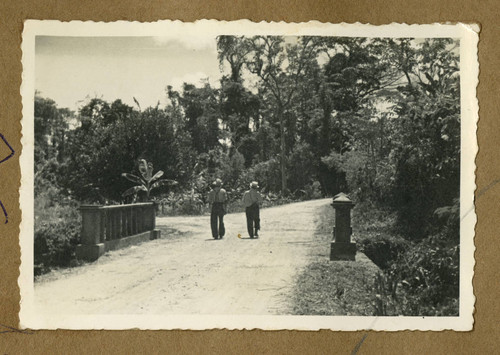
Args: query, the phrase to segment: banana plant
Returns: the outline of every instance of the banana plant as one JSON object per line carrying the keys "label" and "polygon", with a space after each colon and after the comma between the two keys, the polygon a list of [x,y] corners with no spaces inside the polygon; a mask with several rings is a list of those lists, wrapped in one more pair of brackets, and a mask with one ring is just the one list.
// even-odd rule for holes
{"label": "banana plant", "polygon": [[163,176],[164,172],[160,170],[153,175],[153,165],[150,161],[149,164],[144,158],[139,161],[139,169],[141,176],[136,175],[128,173],[122,173],[121,175],[128,180],[138,184],[126,190],[122,195],[123,197],[138,193],[140,191],[145,191],[146,193],[147,200],[149,200],[150,192],[154,189],[161,186],[168,185],[176,185],[178,181],[167,179],[159,179]]}

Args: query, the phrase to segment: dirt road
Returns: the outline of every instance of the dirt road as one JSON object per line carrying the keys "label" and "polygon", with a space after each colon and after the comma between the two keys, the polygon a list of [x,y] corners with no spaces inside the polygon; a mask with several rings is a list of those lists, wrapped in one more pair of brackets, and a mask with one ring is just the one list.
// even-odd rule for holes
{"label": "dirt road", "polygon": [[329,198],[298,203],[261,210],[261,235],[259,239],[249,239],[246,232],[244,213],[230,214],[225,217],[226,235],[221,241],[212,239],[209,227],[209,217],[173,217],[157,218],[157,225],[175,229],[177,232],[143,244],[108,253],[94,263],[55,273],[35,283],[35,303],[41,313],[94,314],[290,314],[290,295],[296,273],[306,265],[308,248],[314,242],[314,233],[318,208],[330,202]]}

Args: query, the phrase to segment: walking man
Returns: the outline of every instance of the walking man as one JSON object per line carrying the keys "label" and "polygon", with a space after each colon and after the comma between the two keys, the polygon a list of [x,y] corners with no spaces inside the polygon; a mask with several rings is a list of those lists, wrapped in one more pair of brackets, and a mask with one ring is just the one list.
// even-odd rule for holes
{"label": "walking man", "polygon": [[214,239],[222,239],[225,233],[225,229],[223,219],[226,210],[227,196],[226,191],[221,187],[223,182],[219,179],[217,179],[212,183],[213,188],[208,195],[208,200],[210,205],[211,211],[211,219],[210,217],[212,235]]}
{"label": "walking man", "polygon": [[257,182],[253,181],[250,185],[250,190],[246,191],[243,196],[243,204],[245,207],[247,223],[247,228],[250,238],[258,237],[258,232],[260,229],[260,215],[259,206],[262,201],[262,198],[258,190],[259,187]]}

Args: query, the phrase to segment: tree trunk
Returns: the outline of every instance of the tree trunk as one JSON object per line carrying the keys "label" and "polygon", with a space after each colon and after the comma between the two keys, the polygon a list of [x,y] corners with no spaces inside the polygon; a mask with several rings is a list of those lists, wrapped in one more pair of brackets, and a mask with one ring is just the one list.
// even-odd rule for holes
{"label": "tree trunk", "polygon": [[283,197],[286,193],[287,187],[286,160],[285,143],[285,133],[283,111],[281,107],[278,109],[278,113],[280,125],[280,153],[281,181],[281,190]]}

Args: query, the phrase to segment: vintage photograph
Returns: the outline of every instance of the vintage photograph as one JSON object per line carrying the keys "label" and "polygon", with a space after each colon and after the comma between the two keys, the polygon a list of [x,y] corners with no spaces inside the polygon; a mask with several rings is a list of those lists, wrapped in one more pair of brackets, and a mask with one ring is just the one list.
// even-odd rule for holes
{"label": "vintage photograph", "polygon": [[477,112],[477,28],[466,25],[336,25],[311,22],[302,24],[200,21],[196,22],[114,23],[27,21],[23,38],[23,136],[21,206],[21,327],[37,329],[205,329],[222,328],[376,330],[471,330],[473,325],[474,207],[473,203]]}

